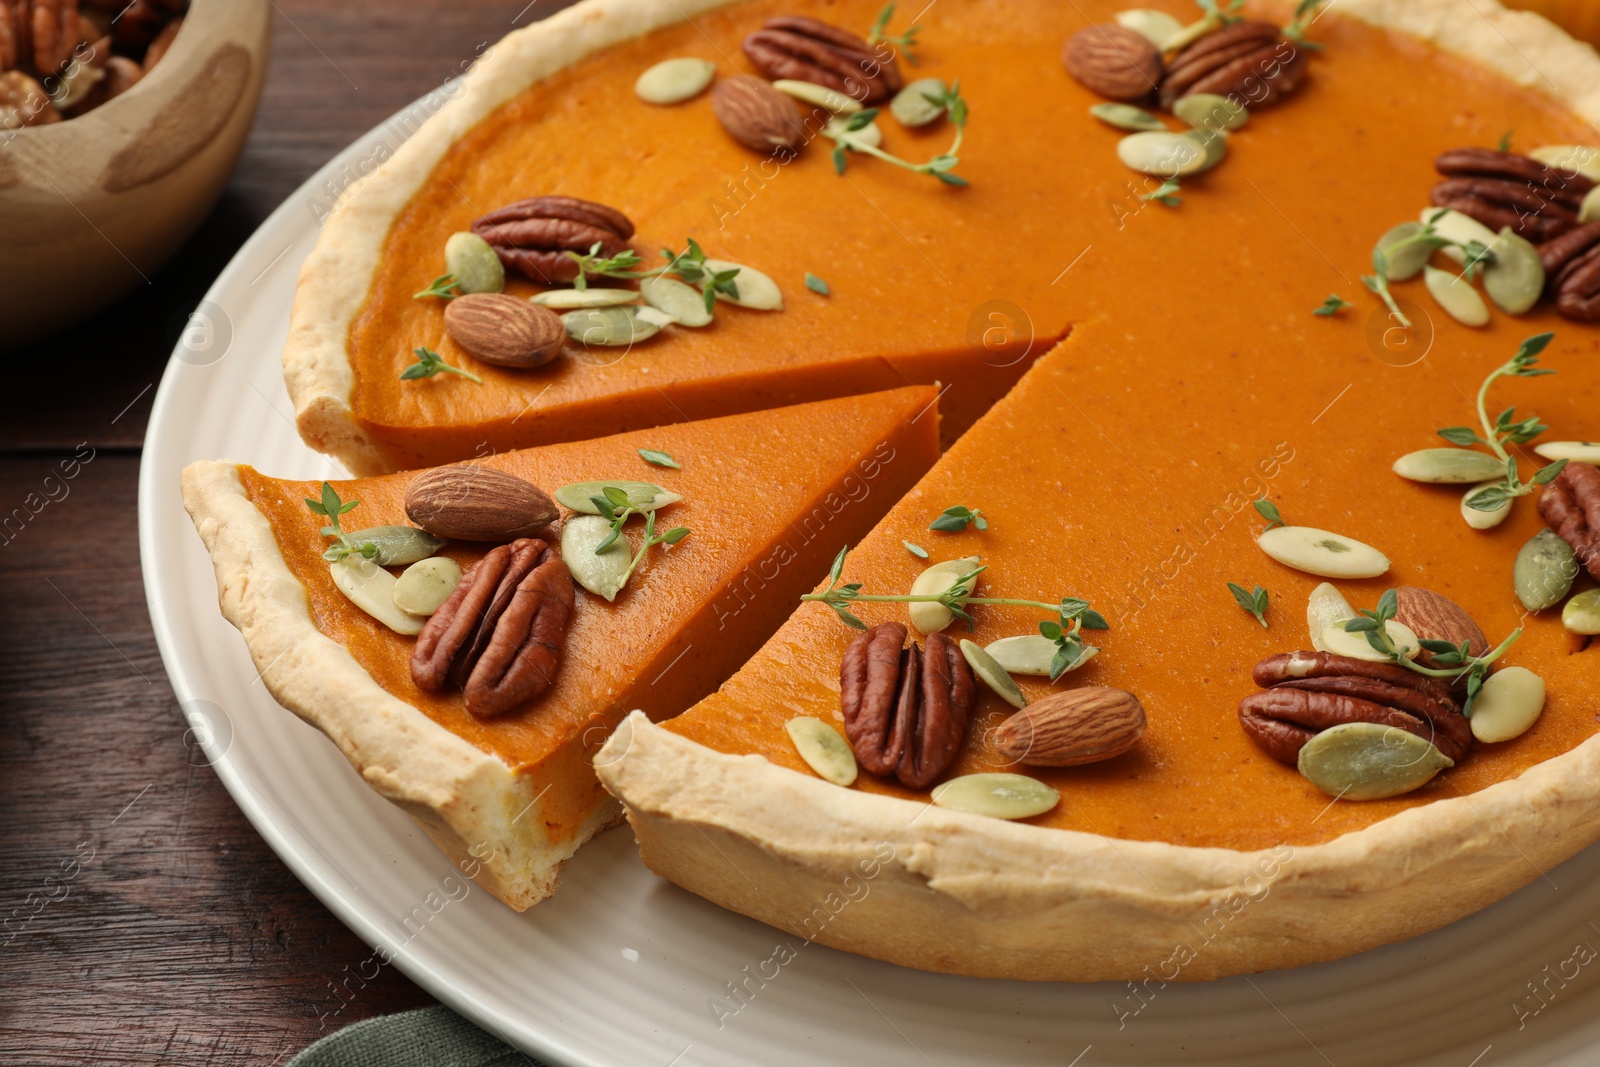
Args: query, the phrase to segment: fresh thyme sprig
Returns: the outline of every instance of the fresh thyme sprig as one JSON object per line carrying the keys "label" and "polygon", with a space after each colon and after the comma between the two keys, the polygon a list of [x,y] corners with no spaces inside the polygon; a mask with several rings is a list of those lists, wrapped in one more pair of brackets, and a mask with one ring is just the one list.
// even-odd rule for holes
{"label": "fresh thyme sprig", "polygon": [[1532,493],[1535,487],[1549,484],[1565,470],[1568,460],[1558,460],[1539,469],[1527,483],[1522,481],[1518,463],[1506,446],[1527,444],[1549,427],[1535,416],[1518,419],[1515,407],[1506,408],[1491,421],[1487,406],[1488,393],[1494,382],[1503,377],[1532,378],[1555,373],[1552,369],[1538,367],[1538,357],[1554,337],[1554,333],[1545,333],[1525,339],[1513,358],[1489,374],[1480,387],[1476,400],[1482,435],[1470,427],[1446,427],[1436,432],[1446,440],[1463,448],[1483,444],[1506,465],[1506,479],[1468,495],[1465,501],[1466,507],[1487,512],[1500,511],[1510,500]]}
{"label": "fresh thyme sprig", "polygon": [[900,158],[871,143],[860,133],[876,119],[880,109],[871,108],[852,114],[846,122],[825,127],[822,132],[836,142],[832,157],[837,172],[843,174],[847,168],[849,151],[861,152],[919,174],[929,174],[948,185],[964,187],[971,183],[952,172],[959,163],[958,154],[962,144],[969,115],[968,105],[960,93],[959,79],[936,94],[923,94],[930,103],[943,108],[955,130],[953,142],[946,151],[923,163],[913,163]]}
{"label": "fresh thyme sprig", "polygon": [[1323,304],[1313,311],[1314,315],[1325,317],[1332,317],[1349,308],[1354,306],[1340,297],[1336,294],[1330,294]]}
{"label": "fresh thyme sprig", "polygon": [[600,554],[617,541],[628,518],[635,514],[646,514],[645,510],[634,505],[624,489],[614,486],[604,486],[600,495],[589,498],[601,516],[610,521],[610,533],[593,549],[596,555]]}
{"label": "fresh thyme sprig", "polygon": [[304,498],[307,507],[315,514],[326,519],[328,523],[320,529],[322,536],[335,539],[323,554],[323,558],[331,562],[342,560],[352,555],[358,555],[369,560],[376,559],[379,554],[379,547],[372,542],[352,543],[342,529],[341,517],[361,504],[359,500],[343,501],[328,482],[322,482],[321,499]]}
{"label": "fresh thyme sprig", "polygon": [[706,268],[706,256],[697,242],[692,238],[688,238],[685,250],[675,254],[671,249],[663,248],[662,253],[668,261],[667,265],[660,269],[660,273],[676,273],[686,284],[702,286],[706,310],[713,312],[717,293],[721,293],[735,299],[739,298],[739,289],[735,279],[741,269],[736,267],[718,271]]}
{"label": "fresh thyme sprig", "polygon": [[477,375],[466,370],[449,365],[436,351],[424,346],[413,349],[419,361],[407,367],[400,375],[400,380],[412,380],[431,377],[440,373],[453,373],[482,385],[483,379]]}
{"label": "fresh thyme sprig", "polygon": [[1243,0],[1229,0],[1225,6],[1219,6],[1216,0],[1196,0],[1197,6],[1203,11],[1203,16],[1195,22],[1188,25],[1163,44],[1163,51],[1170,55],[1179,51],[1201,38],[1226,25],[1240,20],[1238,13],[1243,5]]}
{"label": "fresh thyme sprig", "polygon": [[413,299],[437,298],[448,301],[461,296],[458,285],[453,274],[447,273],[434,279],[427,288],[414,294]]}
{"label": "fresh thyme sprig", "polygon": [[1346,621],[1345,631],[1364,634],[1370,646],[1393,662],[1421,675],[1455,681],[1465,676],[1467,694],[1462,713],[1469,718],[1480,689],[1493,664],[1513,646],[1524,632],[1519,626],[1496,648],[1481,657],[1471,656],[1470,641],[1463,641],[1459,646],[1447,641],[1419,639],[1420,647],[1431,654],[1435,667],[1426,667],[1402,655],[1387,631],[1387,625],[1398,613],[1397,593],[1391,589],[1384,593],[1373,611],[1359,610],[1360,617]]}
{"label": "fresh thyme sprig", "polygon": [[1268,520],[1267,530],[1286,525],[1276,505],[1266,498],[1262,498],[1253,502],[1253,507],[1262,517]]}
{"label": "fresh thyme sprig", "polygon": [[1436,224],[1449,212],[1449,208],[1442,208],[1429,217],[1418,232],[1387,247],[1375,247],[1371,256],[1375,274],[1362,276],[1362,282],[1383,300],[1401,326],[1410,327],[1412,322],[1401,310],[1390,289],[1389,263],[1396,253],[1412,245],[1426,245],[1431,251],[1454,247],[1462,252],[1464,261],[1462,277],[1469,282],[1473,281],[1482,270],[1496,261],[1495,254],[1488,246],[1477,240],[1461,242],[1439,235]]}
{"label": "fresh thyme sprig", "polygon": [[1283,36],[1311,51],[1320,51],[1323,46],[1306,38],[1305,34],[1318,17],[1325,0],[1301,0],[1292,21],[1283,30]]}
{"label": "fresh thyme sprig", "polygon": [[681,469],[681,465],[668,453],[660,450],[640,448],[638,453],[642,459],[653,465],[671,469]]}
{"label": "fresh thyme sprig", "polygon": [[988,530],[988,520],[979,509],[973,509],[958,505],[945,509],[930,526],[930,530],[944,532],[964,532],[969,525],[974,525],[978,531]]}
{"label": "fresh thyme sprig", "polygon": [[895,13],[896,3],[889,3],[882,9],[867,36],[867,43],[873,45],[884,43],[895,47],[912,67],[919,66],[920,60],[913,51],[917,45],[916,37],[922,27],[914,24],[898,35],[892,35],[887,32],[887,28]]}
{"label": "fresh thyme sprig", "polygon": [[690,529],[683,527],[677,527],[670,529],[659,535],[655,534],[656,512],[652,510],[646,514],[645,539],[620,579],[619,588],[625,585],[649,549],[659,544],[675,545],[689,535]]}
{"label": "fresh thyme sprig", "polygon": [[1254,616],[1264,629],[1269,627],[1265,614],[1269,606],[1269,594],[1261,585],[1256,585],[1252,591],[1247,591],[1241,586],[1230,581],[1227,586],[1240,607]]}
{"label": "fresh thyme sprig", "polygon": [[641,272],[633,270],[644,261],[630,248],[614,256],[602,256],[602,242],[595,242],[585,254],[569,251],[565,254],[577,263],[579,272],[573,282],[574,288],[586,291],[590,277],[603,277],[628,280],[649,277],[660,274],[663,270]]}
{"label": "fresh thyme sprig", "polygon": [[1149,202],[1157,202],[1165,206],[1174,208],[1182,205],[1182,199],[1178,194],[1181,188],[1179,180],[1174,177],[1166,179],[1160,187],[1153,191],[1141,195],[1139,199]]}
{"label": "fresh thyme sprig", "polygon": [[1515,131],[1513,128],[1505,132],[1501,137],[1497,146],[1498,151],[1504,153],[1510,152]]}

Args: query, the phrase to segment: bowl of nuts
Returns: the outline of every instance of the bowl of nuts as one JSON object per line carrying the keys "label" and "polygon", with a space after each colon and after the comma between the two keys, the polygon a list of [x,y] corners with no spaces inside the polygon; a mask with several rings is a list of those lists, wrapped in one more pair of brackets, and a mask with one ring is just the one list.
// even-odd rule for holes
{"label": "bowl of nuts", "polygon": [[252,123],[262,85],[270,36],[271,0],[0,0],[0,235],[0,275],[17,281],[0,289],[0,349],[14,347],[94,313],[147,280],[199,225],[226,184]]}

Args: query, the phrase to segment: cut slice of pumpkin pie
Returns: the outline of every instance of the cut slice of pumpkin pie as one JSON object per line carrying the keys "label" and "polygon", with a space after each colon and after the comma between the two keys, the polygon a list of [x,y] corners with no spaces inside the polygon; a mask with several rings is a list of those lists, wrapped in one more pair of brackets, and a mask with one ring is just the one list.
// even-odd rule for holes
{"label": "cut slice of pumpkin pie", "polygon": [[631,710],[669,718],[707,694],[761,645],[845,541],[858,539],[938,456],[937,396],[933,387],[920,386],[497,455],[446,468],[321,484],[280,480],[228,461],[195,463],[183,472],[183,499],[214,562],[223,614],[240,629],[266,685],[280,702],[329,735],[371,787],[410,813],[447,855],[505,903],[522,910],[553,892],[561,863],[620,812],[596,781],[590,760],[618,721]]}

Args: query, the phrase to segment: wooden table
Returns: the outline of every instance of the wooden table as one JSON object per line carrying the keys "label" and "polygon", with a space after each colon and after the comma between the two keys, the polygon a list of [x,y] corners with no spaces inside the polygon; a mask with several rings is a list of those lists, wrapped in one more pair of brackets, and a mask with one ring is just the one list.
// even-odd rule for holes
{"label": "wooden table", "polygon": [[[182,322],[240,244],[310,174],[351,140],[451,75],[484,44],[566,5],[564,0],[276,0],[274,53],[256,126],[231,184],[198,235],[145,289],[64,335],[9,358],[0,427],[0,516],[31,499],[38,512],[25,525],[0,532],[0,1044],[0,1063],[44,1067],[59,1065],[271,1065],[285,1062],[316,1038],[359,1019],[429,1004],[432,999],[390,967],[346,1001],[333,996],[333,983],[371,952],[295,879],[248,824],[193,744],[158,657],[142,593],[135,513],[140,451],[153,394]],[[72,481],[48,480],[76,453],[82,468]]]}

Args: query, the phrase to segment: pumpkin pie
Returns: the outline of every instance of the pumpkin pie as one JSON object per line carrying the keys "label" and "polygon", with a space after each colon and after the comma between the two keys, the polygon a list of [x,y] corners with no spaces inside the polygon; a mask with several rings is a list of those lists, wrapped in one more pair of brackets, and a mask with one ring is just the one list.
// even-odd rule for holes
{"label": "pumpkin pie", "polygon": [[[504,902],[521,910],[552,893],[562,861],[619,815],[617,805],[599,786],[590,762],[613,726],[632,709],[663,719],[677,714],[714,689],[775,629],[843,541],[859,538],[931,466],[938,449],[936,390],[914,387],[485,457],[468,470],[510,475],[554,493],[567,484],[616,479],[645,482],[683,498],[658,513],[690,534],[672,546],[653,548],[613,600],[568,587],[564,648],[543,695],[485,717],[457,690],[419,687],[412,654],[422,639],[399,634],[359,608],[335,583],[320,528],[329,521],[306,506],[321,496],[317,484],[270,478],[246,466],[224,462],[195,463],[183,475],[184,501],[215,563],[223,614],[240,629],[267,687],[280,702],[328,734],[370,785],[409,813],[454,861]],[[333,482],[330,490],[351,509],[340,517],[347,532],[412,522],[415,483],[437,471]],[[498,547],[451,540],[442,553],[468,571]],[[637,518],[623,530],[637,549],[642,524]],[[649,466],[639,450],[677,464],[677,468]],[[562,536],[563,553],[575,572],[580,564]]]}

